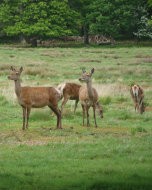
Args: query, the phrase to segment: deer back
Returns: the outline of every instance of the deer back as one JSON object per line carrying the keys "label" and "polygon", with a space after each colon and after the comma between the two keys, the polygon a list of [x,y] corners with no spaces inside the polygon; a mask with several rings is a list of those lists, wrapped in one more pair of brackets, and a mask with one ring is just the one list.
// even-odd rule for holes
{"label": "deer back", "polygon": [[57,104],[60,98],[60,96],[56,89],[52,87],[22,87],[21,90],[20,97],[18,97],[18,102],[19,100],[20,105],[25,106],[36,107],[34,108],[43,107],[49,105],[51,101],[53,104]]}
{"label": "deer back", "polygon": [[69,99],[79,99],[79,90],[81,86],[81,85],[73,83],[66,83],[66,84],[63,90],[63,96],[69,95],[68,96],[71,98]]}

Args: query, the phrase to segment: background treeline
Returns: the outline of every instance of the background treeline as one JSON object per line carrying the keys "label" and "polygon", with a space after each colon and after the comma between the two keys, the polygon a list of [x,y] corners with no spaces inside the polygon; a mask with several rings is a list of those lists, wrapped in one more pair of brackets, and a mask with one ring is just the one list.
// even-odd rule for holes
{"label": "background treeline", "polygon": [[84,0],[0,0],[0,41],[7,41],[11,39],[20,40],[24,40],[31,43],[35,46],[37,45],[37,40],[43,40],[61,38],[67,36],[84,36],[84,43],[89,43],[88,39],[89,35],[102,35],[109,36],[115,39],[152,39],[152,19],[151,15],[152,9],[152,0]]}

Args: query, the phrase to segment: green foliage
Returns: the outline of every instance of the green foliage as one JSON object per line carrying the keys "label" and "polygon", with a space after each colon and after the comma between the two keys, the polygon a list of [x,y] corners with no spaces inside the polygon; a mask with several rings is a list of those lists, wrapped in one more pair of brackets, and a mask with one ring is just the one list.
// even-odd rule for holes
{"label": "green foliage", "polygon": [[120,0],[112,1],[114,0],[75,0],[77,1],[69,0],[44,0],[46,1],[38,0],[37,1],[31,0],[16,0],[12,1],[8,0],[0,1],[0,36],[24,37],[27,41],[32,38],[39,39],[44,39],[53,38],[72,35],[84,35],[84,41],[88,44],[88,34],[101,34],[111,36],[114,38],[133,38],[135,34],[139,38],[147,37],[151,39],[151,30],[152,26],[151,15],[151,9],[152,5],[151,0],[148,1],[144,0],[137,1],[139,0],[132,1]]}
{"label": "green foliage", "polygon": [[101,34],[103,34],[111,36],[116,38],[121,37],[128,38],[133,37],[133,32],[136,30],[137,26],[137,22],[141,17],[142,13],[142,9],[139,9],[139,7],[142,7],[145,1],[143,0],[139,2],[138,0],[134,1],[128,0],[130,1],[123,0],[119,0],[115,1],[111,0],[95,0],[90,6],[90,13],[88,13],[88,19],[90,23],[90,33]]}
{"label": "green foliage", "polygon": [[146,133],[147,132],[145,128],[141,127],[137,127],[135,128],[131,128],[131,133],[132,135],[136,135],[138,132],[141,133]]}
{"label": "green foliage", "polygon": [[75,19],[78,15],[76,12],[70,9],[66,0],[62,1],[56,0],[48,1],[44,1],[40,0],[31,2],[27,0],[23,0],[25,1],[16,1],[4,3],[1,3],[0,13],[1,11],[0,20],[1,24],[2,22],[3,28],[3,32],[4,32],[8,35],[14,36],[15,35],[23,35],[29,37],[45,38],[48,37],[57,37],[75,34],[77,30],[76,25],[76,19]]}
{"label": "green foliage", "polygon": [[137,25],[137,32],[134,32],[134,35],[139,39],[143,38],[146,39],[152,39],[152,22],[151,18],[148,18],[148,13],[146,9],[144,8],[146,7],[142,8],[143,16],[140,16],[142,17],[138,20]]}
{"label": "green foliage", "polygon": [[151,7],[152,7],[152,0],[148,0],[148,6]]}

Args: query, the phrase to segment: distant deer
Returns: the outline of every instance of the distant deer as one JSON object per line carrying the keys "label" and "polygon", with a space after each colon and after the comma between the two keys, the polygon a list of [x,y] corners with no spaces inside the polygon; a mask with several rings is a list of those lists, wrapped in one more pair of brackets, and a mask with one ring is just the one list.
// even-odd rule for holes
{"label": "distant deer", "polygon": [[79,90],[81,86],[81,85],[73,83],[66,83],[58,85],[57,89],[60,91],[61,97],[63,97],[62,103],[61,106],[61,113],[63,113],[63,106],[66,104],[69,99],[71,100],[75,100],[75,102],[74,113],[75,113],[77,106],[77,105],[79,101]]}
{"label": "distant deer", "polygon": [[144,102],[143,101],[144,97],[144,93],[142,88],[138,85],[135,84],[131,86],[130,89],[131,96],[134,102],[135,111],[137,110],[141,115],[145,110]]}
{"label": "distant deer", "polygon": [[98,108],[101,118],[103,118],[103,112],[102,108],[99,103],[98,96],[98,94],[95,88],[92,87],[92,78],[91,80],[92,75],[94,72],[94,67],[89,74],[84,69],[80,79],[79,77],[79,81],[84,82],[86,83],[86,87],[82,86],[79,91],[79,99],[81,103],[83,112],[83,127],[84,125],[84,121],[85,113],[86,111],[87,119],[87,126],[89,126],[90,125],[89,120],[89,108],[92,107],[93,107],[94,118],[95,126],[96,127],[97,127],[96,118],[96,107]]}
{"label": "distant deer", "polygon": [[8,75],[8,79],[13,80],[14,80],[15,84],[15,92],[17,96],[18,101],[21,106],[23,110],[23,127],[22,129],[28,128],[28,122],[31,109],[32,108],[41,108],[47,106],[54,112],[57,117],[57,128],[62,128],[61,121],[61,113],[59,109],[58,108],[58,102],[60,98],[60,96],[56,89],[52,87],[28,87],[30,86],[21,87],[20,76],[23,70],[22,66],[19,70],[14,69],[16,68],[11,67],[11,72],[9,76]]}

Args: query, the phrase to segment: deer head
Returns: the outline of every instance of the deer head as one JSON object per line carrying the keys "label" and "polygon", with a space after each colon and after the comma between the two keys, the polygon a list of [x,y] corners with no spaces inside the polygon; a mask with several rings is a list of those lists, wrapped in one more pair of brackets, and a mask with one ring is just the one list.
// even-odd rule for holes
{"label": "deer head", "polygon": [[20,76],[23,70],[23,66],[22,68],[21,66],[19,70],[16,70],[12,65],[10,69],[11,71],[11,72],[9,76],[8,77],[9,80],[13,80],[16,81],[20,79]]}
{"label": "deer head", "polygon": [[94,69],[93,67],[89,73],[87,73],[83,68],[82,70],[82,74],[80,78],[79,79],[80,82],[84,82],[89,83],[87,82],[91,81],[92,74],[94,73]]}
{"label": "deer head", "polygon": [[131,85],[133,95],[136,97],[138,97],[139,93],[139,86],[137,85],[133,85],[132,87]]}

